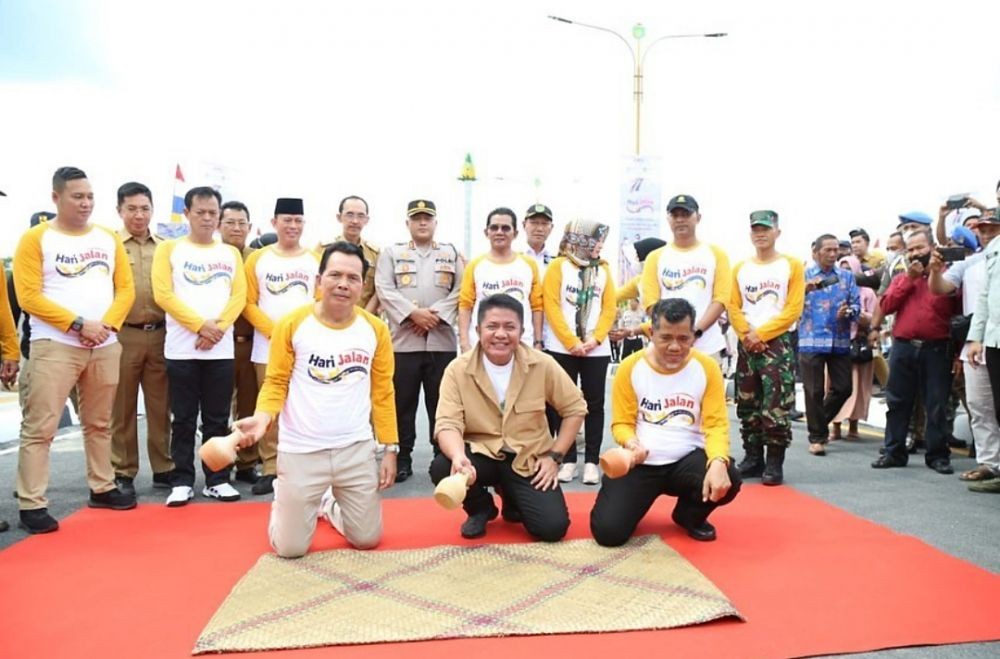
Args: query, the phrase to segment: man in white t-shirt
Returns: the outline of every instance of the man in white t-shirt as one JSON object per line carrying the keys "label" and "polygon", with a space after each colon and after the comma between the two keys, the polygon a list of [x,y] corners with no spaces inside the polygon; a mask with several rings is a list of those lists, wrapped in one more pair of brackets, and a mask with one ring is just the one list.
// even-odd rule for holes
{"label": "man in white t-shirt", "polygon": [[[324,248],[316,284],[321,299],[292,311],[276,323],[271,337],[268,366],[254,416],[238,420],[235,426],[245,434],[240,443],[246,447],[259,440],[281,412],[276,476],[268,536],[277,555],[287,558],[300,557],[307,552],[321,514],[358,550],[377,546],[382,534],[381,491],[393,485],[397,471],[398,440],[393,380],[394,365],[391,336],[385,322],[358,306],[366,279],[367,262],[361,247],[346,241],[337,241]],[[376,444],[386,449],[380,465],[375,452]]]}
{"label": "man in white t-shirt", "polygon": [[[277,236],[277,242],[250,254],[244,265],[247,281],[247,303],[242,315],[255,327],[251,356],[258,388],[263,385],[269,356],[270,339],[276,322],[289,313],[314,300],[315,282],[319,259],[315,252],[302,247],[300,240],[305,224],[303,201],[297,198],[278,198],[271,222]],[[252,493],[257,495],[272,493],[277,471],[278,424],[277,420],[257,445],[262,466],[262,474],[252,487]]]}
{"label": "man in white t-shirt", "polygon": [[[164,242],[157,246],[153,262],[153,288],[155,301],[166,313],[166,335],[164,352],[167,362],[172,420],[171,456],[175,465],[171,478],[172,490],[166,501],[168,507],[185,506],[194,496],[195,467],[194,462],[196,425],[200,414],[202,441],[229,434],[229,414],[233,391],[234,355],[233,325],[245,306],[246,286],[242,256],[235,248],[216,239],[214,235],[219,226],[221,195],[210,187],[196,187],[186,192],[184,214],[190,226],[190,233],[184,237]],[[214,472],[203,464],[205,479],[204,496],[223,501],[237,501],[241,495],[229,482],[229,468]]]}
{"label": "man in white t-shirt", "polygon": [[23,235],[14,256],[14,285],[22,310],[30,315],[31,343],[30,373],[35,373],[25,400],[18,458],[17,492],[20,511],[20,527],[31,534],[57,531],[59,523],[48,513],[46,493],[49,474],[49,452],[65,402],[74,386],[79,388],[90,507],[122,510],[136,507],[135,496],[117,490],[111,460],[110,421],[118,382],[121,348],[116,336],[135,298],[133,277],[121,238],[111,230],[89,223],[95,199],[85,172],[73,167],[62,167],[54,173],[52,199],[58,210],[55,219],[38,224]]}
{"label": "man in white t-shirt", "polygon": [[696,232],[701,219],[698,202],[692,196],[683,194],[672,197],[667,206],[668,220],[673,237],[671,242],[650,254],[645,261],[640,283],[642,304],[648,309],[659,300],[680,297],[691,303],[696,313],[695,330],[696,343],[694,347],[720,361],[726,343],[718,322],[729,301],[731,286],[730,262],[727,254],[720,247],[699,241]]}

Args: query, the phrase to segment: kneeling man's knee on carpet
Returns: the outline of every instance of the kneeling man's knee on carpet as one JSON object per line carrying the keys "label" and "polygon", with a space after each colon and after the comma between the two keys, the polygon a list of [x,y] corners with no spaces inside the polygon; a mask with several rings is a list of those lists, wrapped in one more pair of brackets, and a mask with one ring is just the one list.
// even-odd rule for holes
{"label": "kneeling man's knee on carpet", "polygon": [[548,542],[556,542],[562,539],[566,535],[570,523],[568,518],[537,521],[532,523],[525,522],[525,528],[531,535],[541,541]]}
{"label": "kneeling man's knee on carpet", "polygon": [[356,549],[363,550],[375,548],[380,543],[382,535],[382,529],[381,526],[375,529],[351,533],[347,534],[347,541]]}
{"label": "kneeling man's knee on carpet", "polygon": [[271,537],[271,545],[277,555],[283,558],[300,558],[306,554],[311,543],[311,538],[304,542],[300,540],[289,540],[276,537]]}

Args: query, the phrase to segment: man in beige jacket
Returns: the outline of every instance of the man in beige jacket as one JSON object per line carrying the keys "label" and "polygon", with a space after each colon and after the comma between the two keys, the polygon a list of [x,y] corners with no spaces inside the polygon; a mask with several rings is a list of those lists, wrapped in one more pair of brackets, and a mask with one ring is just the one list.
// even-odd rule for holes
{"label": "man in beige jacket", "polygon": [[[495,294],[483,300],[478,309],[479,344],[449,364],[441,384],[435,431],[441,452],[431,464],[430,475],[435,484],[450,474],[461,472],[470,476],[470,488],[463,505],[468,517],[460,532],[465,539],[484,536],[487,523],[500,514],[486,488],[493,485],[504,502],[504,520],[523,523],[527,531],[540,540],[552,542],[562,539],[569,526],[568,510],[556,476],[565,452],[571,447],[588,411],[581,393],[554,359],[521,343],[524,327],[524,309],[519,301],[506,294]],[[546,404],[552,406],[563,419],[557,439],[553,440],[548,430],[545,413]]]}

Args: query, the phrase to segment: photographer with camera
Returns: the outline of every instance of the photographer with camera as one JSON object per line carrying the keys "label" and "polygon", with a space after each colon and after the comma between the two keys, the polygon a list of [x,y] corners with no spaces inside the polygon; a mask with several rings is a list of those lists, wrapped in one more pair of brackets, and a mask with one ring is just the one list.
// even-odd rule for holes
{"label": "photographer with camera", "polygon": [[976,303],[987,283],[986,250],[1000,233],[1000,219],[993,214],[986,214],[988,219],[977,223],[977,229],[983,249],[953,264],[945,270],[946,259],[942,258],[942,250],[935,250],[931,255],[928,283],[931,292],[937,295],[951,295],[961,288],[962,316],[956,316],[952,323],[952,339],[964,344],[953,370],[956,378],[964,376],[966,397],[976,454],[977,467],[961,474],[960,479],[967,481],[984,481],[1000,477],[1000,426],[993,408],[993,392],[987,371],[982,366],[985,362],[980,358],[973,362],[969,357],[970,344],[967,339]]}
{"label": "photographer with camera", "polygon": [[928,284],[933,243],[929,229],[917,229],[906,235],[907,269],[904,275],[895,277],[880,302],[881,311],[886,314],[896,314],[893,330],[893,348],[890,355],[890,373],[886,396],[887,407],[884,452],[871,466],[878,469],[906,466],[909,456],[906,446],[907,429],[917,396],[923,399],[926,416],[926,447],[925,462],[928,467],[941,474],[954,473],[950,463],[945,417],[945,409],[952,382],[949,354],[951,319],[956,309],[955,298],[932,295]]}
{"label": "photographer with camera", "polygon": [[[811,455],[825,456],[825,447],[829,437],[829,425],[852,392],[852,368],[849,355],[850,351],[852,323],[860,316],[859,292],[852,271],[836,269],[840,243],[834,235],[822,234],[813,244],[814,263],[805,269],[806,291],[804,307],[799,328],[799,364],[805,395],[809,448]],[[825,390],[827,373],[829,377],[829,391]]]}

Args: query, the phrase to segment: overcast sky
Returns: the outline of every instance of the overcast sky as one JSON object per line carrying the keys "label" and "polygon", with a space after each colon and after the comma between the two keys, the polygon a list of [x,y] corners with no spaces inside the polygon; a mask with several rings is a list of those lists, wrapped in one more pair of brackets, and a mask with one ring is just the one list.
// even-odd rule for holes
{"label": "overcast sky", "polygon": [[606,34],[547,20],[549,13],[628,32],[637,20],[647,26],[646,44],[662,34],[728,31],[728,39],[661,41],[646,58],[642,151],[663,157],[663,194],[691,193],[703,207],[702,237],[723,244],[737,258],[748,253],[747,213],[762,206],[779,211],[785,231],[779,248],[802,255],[817,233],[862,225],[884,240],[901,212],[918,208],[933,215],[944,196],[967,191],[990,203],[1000,171],[1000,3],[955,0],[931,4],[847,0],[839,2],[383,2],[345,3],[279,2],[0,0],[0,191],[0,255],[11,254],[31,212],[48,208],[51,171],[69,163],[87,170],[98,197],[94,220],[118,227],[113,191],[125,180],[143,180],[154,190],[157,222],[168,220],[175,164],[185,167],[189,185],[201,184],[207,162],[226,166],[231,190],[250,205],[255,223],[268,219],[276,196],[304,196],[309,240],[333,235],[337,200],[356,193],[372,202],[368,237],[379,244],[405,239],[405,202],[415,197],[431,198],[439,204],[439,237],[461,245],[464,199],[458,176],[465,153],[471,151],[480,177],[473,194],[474,253],[486,246],[480,231],[489,208],[508,204],[520,214],[538,198],[555,210],[557,224],[582,215],[616,223],[622,156],[632,153],[631,60],[622,43]]}

